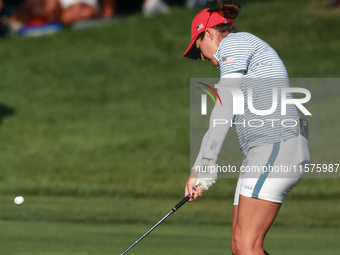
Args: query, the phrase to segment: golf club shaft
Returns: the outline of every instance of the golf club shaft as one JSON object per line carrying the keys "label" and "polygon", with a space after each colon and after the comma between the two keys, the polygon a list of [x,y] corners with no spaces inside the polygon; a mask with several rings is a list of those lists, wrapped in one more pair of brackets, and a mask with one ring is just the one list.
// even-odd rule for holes
{"label": "golf club shaft", "polygon": [[184,204],[189,200],[189,196],[187,196],[181,200],[175,207],[174,206],[170,212],[169,212],[161,219],[152,227],[146,232],[137,240],[124,251],[124,252],[120,254],[123,255],[126,253],[140,241],[146,236],[153,230],[168,217],[173,213],[176,211]]}

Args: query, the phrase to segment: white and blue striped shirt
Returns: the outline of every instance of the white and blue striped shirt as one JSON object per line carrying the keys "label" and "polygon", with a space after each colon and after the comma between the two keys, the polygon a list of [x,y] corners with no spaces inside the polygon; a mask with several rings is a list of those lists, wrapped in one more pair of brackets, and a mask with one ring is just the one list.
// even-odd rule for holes
{"label": "white and blue striped shirt", "polygon": [[[247,104],[248,100],[248,88],[252,88],[253,92],[253,105],[256,110],[267,110],[272,107],[273,99],[273,88],[290,87],[289,78],[285,67],[282,61],[274,49],[265,42],[252,34],[243,32],[228,34],[221,42],[214,56],[219,62],[220,76],[240,71],[244,73],[240,88],[244,95],[245,109],[244,115],[235,115],[233,120],[235,129],[239,139],[240,147],[244,157],[245,157],[250,147],[256,146],[268,143],[273,143],[292,138],[298,135],[296,127],[285,127],[281,125],[283,120],[296,120],[300,117],[295,106],[291,104],[287,104],[287,115],[281,115],[281,92],[278,88],[278,99],[276,111],[269,115],[256,115],[250,111]],[[246,122],[254,119],[265,122],[265,125],[259,128],[251,127]],[[287,93],[286,98],[293,98],[291,93]],[[268,119],[276,119],[274,127],[272,126],[273,122]],[[245,120],[246,125],[243,124]]]}

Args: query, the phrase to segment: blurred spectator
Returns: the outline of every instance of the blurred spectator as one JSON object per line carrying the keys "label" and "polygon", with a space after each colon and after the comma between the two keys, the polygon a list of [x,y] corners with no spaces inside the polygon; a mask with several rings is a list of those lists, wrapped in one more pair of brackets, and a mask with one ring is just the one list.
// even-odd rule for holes
{"label": "blurred spectator", "polygon": [[17,12],[16,12],[11,16],[12,26],[15,24],[15,27],[21,24],[27,23],[36,18],[40,18],[45,20],[48,21],[52,21],[57,20],[59,16],[57,11],[56,11],[59,6],[58,0],[25,0],[20,6]]}
{"label": "blurred spectator", "polygon": [[186,6],[189,8],[193,8],[197,6],[200,6],[205,5],[209,2],[215,1],[213,0],[186,0]]}
{"label": "blurred spectator", "polygon": [[[140,10],[141,8],[143,12],[146,16],[150,16],[154,13],[163,13],[168,12],[169,8],[167,4],[162,0],[145,0],[139,1],[135,0],[131,0],[129,3],[128,7],[129,11]],[[103,0],[101,1],[102,5],[102,17],[105,18],[109,18],[115,15],[116,13],[116,7],[123,7],[123,0]],[[122,9],[126,9],[126,6],[125,8]]]}
{"label": "blurred spectator", "polygon": [[[97,0],[59,0],[61,7],[60,21],[64,24],[68,25],[76,22],[81,21],[87,20],[92,18],[96,15],[98,6],[98,4]],[[51,0],[46,0],[49,1]]]}
{"label": "blurred spectator", "polygon": [[334,0],[336,1],[333,1],[327,6],[331,8],[335,7],[339,7],[340,5],[340,0]]}
{"label": "blurred spectator", "polygon": [[0,9],[0,14],[6,16],[8,16],[17,11],[19,7],[25,0],[1,0],[3,6],[2,11]]}
{"label": "blurred spectator", "polygon": [[8,22],[8,17],[5,15],[4,14],[3,9],[5,5],[4,1],[2,0],[0,0],[0,36],[4,36],[8,34],[9,29]]}
{"label": "blurred spectator", "polygon": [[142,8],[144,15],[149,16],[155,13],[165,13],[169,12],[169,9],[168,5],[161,0],[144,0],[143,2],[143,6]]}
{"label": "blurred spectator", "polygon": [[116,0],[102,0],[102,17],[106,19],[114,16],[116,11]]}
{"label": "blurred spectator", "polygon": [[[145,16],[150,16],[155,13],[169,13],[169,6],[176,5],[185,5],[192,8],[199,5],[203,5],[213,0],[128,0],[130,1],[122,0],[0,0],[0,11],[4,7],[0,15],[0,35],[8,35],[14,32],[21,31],[22,28],[41,27],[50,25],[52,26],[51,22],[58,21],[57,24],[69,25],[81,21],[85,21],[95,17],[101,8],[101,18],[110,18],[116,15],[123,15],[142,10]],[[102,5],[100,8],[98,1]],[[335,1],[339,2],[340,0]]]}
{"label": "blurred spectator", "polygon": [[55,21],[59,21],[64,24],[67,25],[71,24],[75,22],[87,20],[95,16],[97,12],[97,0],[27,0],[20,6],[19,11],[12,15],[11,20],[11,26],[14,30],[18,30],[18,26],[34,20],[35,18],[39,18],[47,22]]}

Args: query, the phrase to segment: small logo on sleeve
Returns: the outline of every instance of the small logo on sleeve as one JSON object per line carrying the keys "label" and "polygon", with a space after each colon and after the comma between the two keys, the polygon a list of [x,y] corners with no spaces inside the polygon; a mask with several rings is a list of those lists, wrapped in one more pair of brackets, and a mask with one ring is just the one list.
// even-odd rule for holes
{"label": "small logo on sleeve", "polygon": [[234,56],[229,56],[225,57],[222,57],[223,65],[231,64],[234,63]]}
{"label": "small logo on sleeve", "polygon": [[218,146],[218,141],[214,140],[213,140],[210,147],[210,150],[216,150],[217,144]]}

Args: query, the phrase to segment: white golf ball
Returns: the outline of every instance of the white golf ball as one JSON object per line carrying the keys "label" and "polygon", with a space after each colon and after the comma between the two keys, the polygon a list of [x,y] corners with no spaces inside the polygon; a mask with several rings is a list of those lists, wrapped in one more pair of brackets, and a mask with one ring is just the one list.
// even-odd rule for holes
{"label": "white golf ball", "polygon": [[17,196],[16,198],[15,196],[14,203],[17,205],[22,205],[24,202],[24,198],[21,196]]}

